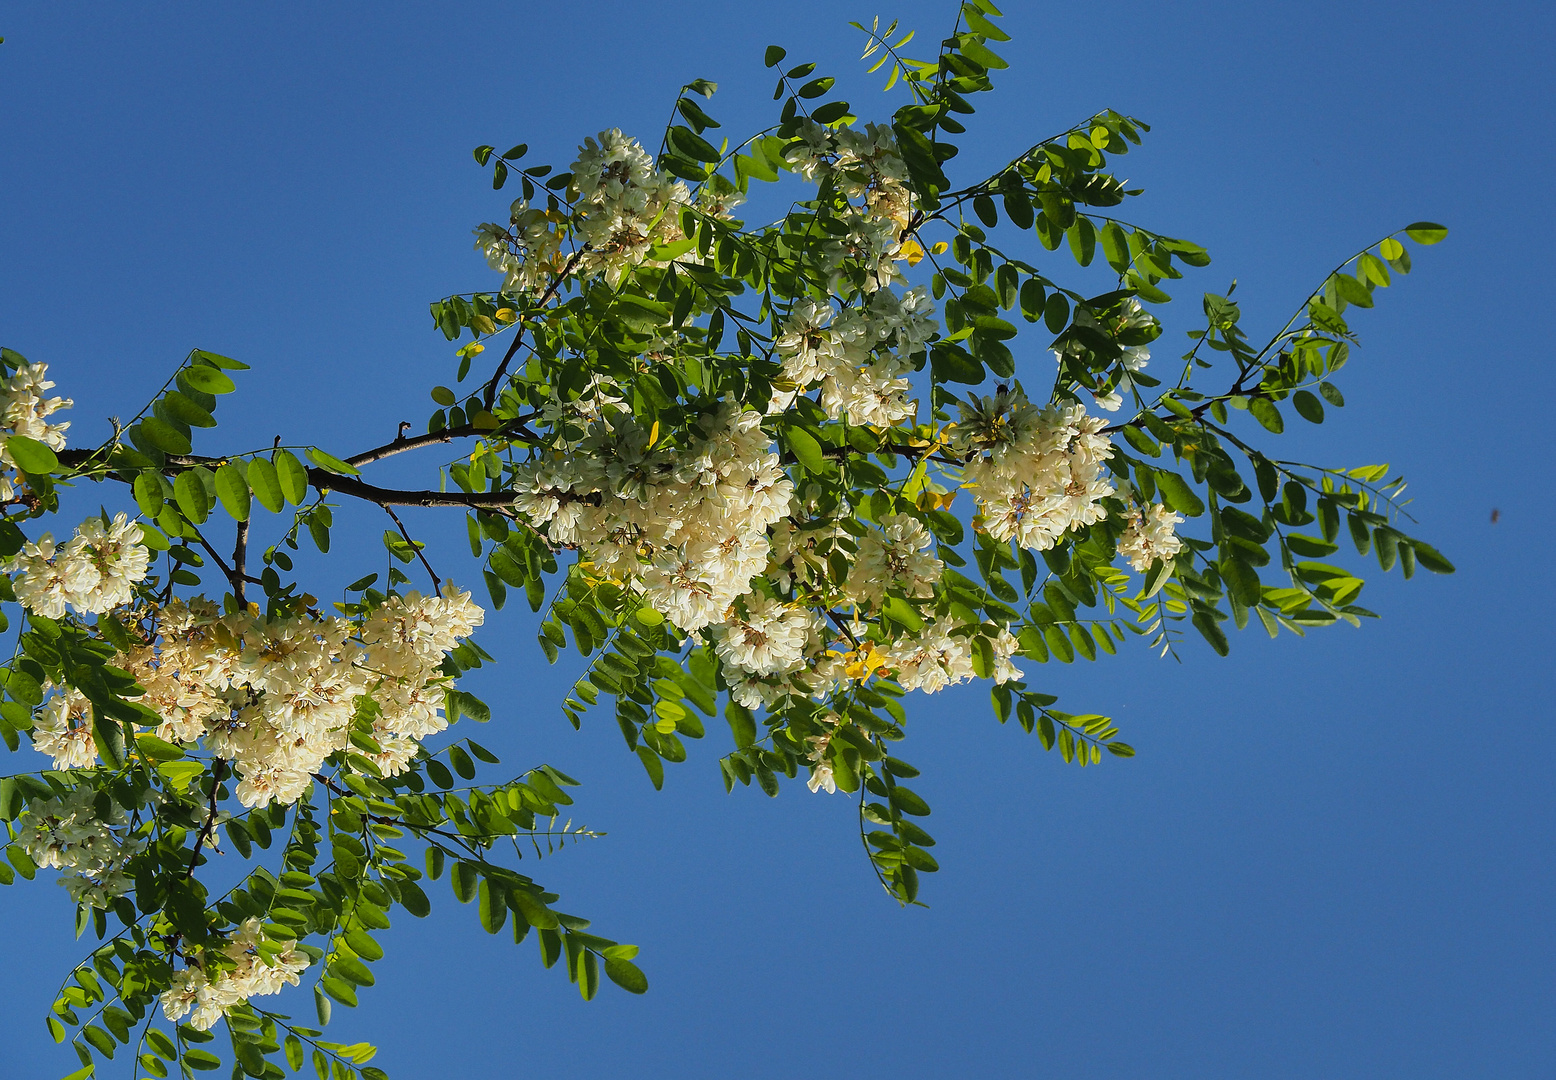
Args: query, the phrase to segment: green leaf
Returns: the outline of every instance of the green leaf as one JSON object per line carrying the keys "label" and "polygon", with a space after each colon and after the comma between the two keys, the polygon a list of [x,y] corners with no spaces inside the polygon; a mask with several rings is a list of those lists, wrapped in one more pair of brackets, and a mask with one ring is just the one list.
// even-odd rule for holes
{"label": "green leaf", "polygon": [[1180,475],[1169,470],[1154,470],[1154,477],[1160,494],[1168,507],[1189,517],[1198,517],[1204,512],[1204,504],[1197,494]]}
{"label": "green leaf", "polygon": [[1413,240],[1424,245],[1430,245],[1438,243],[1447,237],[1449,230],[1441,225],[1429,222],[1417,222],[1405,228],[1406,235]]}
{"label": "green leaf", "polygon": [[221,1065],[220,1059],[207,1051],[197,1048],[187,1048],[184,1052],[182,1060],[193,1069],[207,1071],[218,1069]]}
{"label": "green leaf", "polygon": [[1422,542],[1411,540],[1411,546],[1419,563],[1429,571],[1440,574],[1451,574],[1455,572],[1455,566],[1434,548]]}
{"label": "green leaf", "polygon": [[890,802],[904,813],[915,816],[927,816],[931,812],[927,803],[911,789],[899,785],[890,789]]}
{"label": "green leaf", "polygon": [[307,455],[316,465],[325,470],[337,474],[354,476],[360,474],[360,470],[344,461],[325,452],[316,447],[308,447],[306,451]]}
{"label": "green leaf", "polygon": [[286,500],[294,505],[301,505],[307,495],[309,484],[307,470],[293,454],[283,448],[275,452],[274,461],[279,487]]}
{"label": "green leaf", "polygon": [[1260,599],[1260,583],[1257,573],[1249,564],[1240,559],[1228,558],[1219,562],[1219,568],[1231,594],[1246,607],[1256,607]]}
{"label": "green leaf", "polygon": [[171,424],[154,416],[146,416],[136,426],[146,443],[156,449],[168,454],[183,455],[191,452],[192,445],[188,437]]}
{"label": "green leaf", "polygon": [[718,150],[688,127],[677,125],[670,128],[668,132],[668,141],[671,147],[686,157],[693,160],[712,164],[721,161],[721,156]]}
{"label": "green leaf", "polygon": [[805,429],[795,426],[790,426],[785,433],[787,443],[798,461],[812,475],[827,472],[827,463],[818,440]]}
{"label": "green leaf", "polygon": [[1249,400],[1248,410],[1261,425],[1272,432],[1278,434],[1284,431],[1284,423],[1280,413],[1274,402],[1267,398],[1261,397],[1254,397]]}
{"label": "green leaf", "polygon": [[490,879],[482,879],[479,888],[479,910],[481,924],[488,933],[496,935],[505,925],[508,907],[504,887],[493,885]]}
{"label": "green leaf", "polygon": [[247,483],[254,496],[265,509],[273,513],[279,513],[284,508],[284,498],[275,466],[268,460],[261,458],[254,458],[248,463]]}
{"label": "green leaf", "polygon": [[1215,619],[1205,612],[1196,612],[1192,619],[1193,624],[1201,633],[1219,655],[1226,656],[1229,652],[1229,646],[1226,636]]}
{"label": "green leaf", "polygon": [[191,469],[180,473],[174,481],[175,499],[181,511],[188,520],[197,525],[204,522],[209,515],[211,507],[210,499],[205,487],[195,470]]}
{"label": "green leaf", "polygon": [[185,753],[181,748],[149,734],[138,734],[136,738],[136,744],[141,753],[150,758],[157,761],[173,761],[183,758]]}
{"label": "green leaf", "polygon": [[1103,227],[1101,239],[1105,258],[1113,269],[1121,273],[1130,267],[1131,259],[1126,236],[1118,224],[1110,221]]}
{"label": "green leaf", "polygon": [[354,985],[363,986],[373,986],[377,980],[367,965],[358,959],[337,954],[330,965],[330,971]]}
{"label": "green leaf", "polygon": [[[219,395],[233,392],[236,388],[232,379],[217,368],[201,364],[195,364],[184,369],[180,374],[184,381],[195,389],[208,394]],[[248,366],[232,359],[201,351],[201,357],[215,361],[226,361],[218,366],[246,370]]]}
{"label": "green leaf", "polygon": [[648,981],[642,971],[629,960],[607,958],[605,962],[606,976],[623,989],[634,994],[647,993]]}
{"label": "green leaf", "polygon": [[557,914],[524,888],[516,887],[508,890],[507,897],[509,905],[528,925],[540,930],[555,930],[560,924]]}
{"label": "green leaf", "polygon": [[1293,405],[1300,416],[1315,424],[1321,424],[1324,420],[1324,407],[1318,398],[1307,390],[1297,390],[1293,396]]}
{"label": "green leaf", "polygon": [[4,438],[3,444],[11,458],[22,471],[37,475],[48,475],[59,468],[59,461],[54,451],[45,444],[29,437],[14,434]]}
{"label": "green leaf", "polygon": [[1093,259],[1096,245],[1096,231],[1089,219],[1079,216],[1068,231],[1069,244],[1076,260],[1080,266],[1089,266]]}
{"label": "green leaf", "polygon": [[217,426],[217,422],[212,414],[182,393],[175,390],[165,393],[161,400],[163,409],[177,420],[192,427],[201,427],[208,428]]}
{"label": "green leaf", "polygon": [[475,864],[461,860],[454,864],[450,872],[450,880],[454,894],[460,903],[468,903],[476,897],[479,877],[478,869]]}
{"label": "green leaf", "polygon": [[218,497],[226,510],[236,521],[247,521],[250,514],[250,489],[240,470],[230,461],[218,467],[215,476],[215,486]]}
{"label": "green leaf", "polygon": [[767,46],[764,56],[764,63],[766,67],[771,68],[780,63],[786,56],[786,50],[779,46],[775,45]]}
{"label": "green leaf", "polygon": [[136,476],[132,489],[137,505],[146,517],[154,519],[164,506],[164,492],[160,478],[155,472],[145,471]]}
{"label": "green leaf", "polygon": [[663,786],[664,774],[663,765],[659,755],[647,746],[639,745],[636,749],[636,753],[642,762],[656,790],[661,790]]}

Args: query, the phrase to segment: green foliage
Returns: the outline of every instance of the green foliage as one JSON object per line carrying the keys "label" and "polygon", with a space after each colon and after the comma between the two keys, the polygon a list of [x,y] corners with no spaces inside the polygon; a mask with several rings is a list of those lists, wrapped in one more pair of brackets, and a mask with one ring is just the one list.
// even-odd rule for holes
{"label": "green foliage", "polygon": [[[441,878],[489,935],[535,936],[543,968],[561,966],[587,1001],[605,978],[634,995],[648,989],[633,947],[599,935],[514,864],[602,834],[559,821],[577,783],[548,764],[492,782],[497,756],[467,737],[440,739],[393,767],[369,697],[353,705],[341,743],[295,800],[238,800],[233,766],[150,707],[153,669],[125,658],[155,639],[156,612],[209,586],[226,617],[314,618],[327,606],[291,579],[302,536],[328,554],[342,499],[381,507],[385,561],[349,586],[332,610],[357,626],[407,597],[413,572],[443,582],[395,506],[459,509],[493,609],[522,591],[548,662],[576,649],[582,669],[560,709],[574,727],[607,710],[655,789],[712,729],[723,781],[776,796],[794,779],[856,798],[860,841],[883,888],[902,905],[919,904],[921,876],[939,870],[920,769],[907,760],[911,688],[898,652],[936,628],[953,627],[940,649],[990,686],[991,711],[1082,768],[1135,754],[1106,715],[1067,712],[1011,665],[1095,663],[1133,642],[1174,653],[1191,627],[1219,655],[1255,620],[1271,636],[1370,617],[1341,538],[1384,570],[1453,572],[1447,558],[1406,531],[1402,481],[1385,465],[1321,467],[1280,459],[1270,448],[1293,417],[1318,426],[1346,401],[1335,380],[1356,341],[1348,320],[1412,270],[1405,242],[1436,244],[1447,230],[1417,222],[1348,258],[1267,338],[1249,338],[1233,294],[1204,293],[1178,368],[1147,375],[1137,362],[1164,331],[1155,314],[1210,257],[1200,246],[1129,222],[1115,159],[1140,145],[1148,125],[1110,110],[1038,142],[986,178],[960,186],[950,176],[977,99],[1006,65],[999,11],[986,0],[969,0],[931,59],[907,57],[912,32],[864,25],[864,57],[903,103],[869,138],[891,147],[891,167],[862,181],[836,159],[817,165],[813,147],[861,129],[835,78],[770,46],[763,60],[776,74],[774,123],[741,142],[723,138],[706,79],[679,88],[654,166],[694,189],[647,224],[636,255],[600,271],[577,178],[544,164],[521,166],[528,146],[474,148],[495,189],[514,183],[522,198],[499,242],[517,260],[539,260],[543,233],[558,244],[545,273],[432,303],[434,328],[459,349],[425,430],[344,458],[312,445],[197,455],[244,363],[195,349],[144,410],[97,448],[64,450],[16,433],[4,441],[18,494],[0,521],[0,557],[22,553],[32,521],[58,511],[57,484],[117,480],[155,562],[131,601],[88,619],[76,608],[54,618],[20,606],[16,657],[0,670],[0,735],[12,751],[39,737],[58,686],[80,694],[92,764],[0,777],[1,884],[37,875],[26,841],[46,808],[85,790],[99,818],[125,822],[128,889],[77,903],[77,932],[99,942],[57,991],[47,1030],[76,1051],[85,1078],[127,1046],[135,1067],[156,1078],[235,1065],[234,1075],[382,1079],[371,1044],[325,1041],[333,1011],[374,985],[394,917],[430,917]],[[725,400],[750,408],[791,490],[791,552],[773,556],[713,624],[688,631],[634,579],[518,508],[535,464],[584,452],[589,404],[604,386],[641,440],[641,459],[690,453]],[[903,359],[918,411],[894,422],[855,422],[791,376],[780,340],[806,301],[863,311],[882,283],[861,255],[860,215],[899,196],[885,246],[940,306],[943,323]],[[1060,409],[1089,400],[1116,402],[1097,513],[1042,545],[996,539],[968,476],[979,415],[1005,424],[1018,394]],[[246,925],[259,927],[252,954],[271,964],[295,942],[315,997],[316,1028],[248,1001],[224,1011],[225,1048],[206,1029],[160,1021],[159,998],[196,964],[222,969],[219,949]],[[765,601],[810,612],[829,646],[806,660],[844,673],[820,692],[757,694],[729,656],[726,623]],[[861,600],[861,551],[893,521],[919,526],[936,575],[914,588],[894,578]],[[444,654],[438,678],[444,720],[494,721],[491,708],[457,683],[493,657],[468,639]],[[390,490],[363,478],[382,457],[462,442],[425,490]],[[1181,515],[1189,531],[1131,571],[1119,567],[1121,545],[1144,509]],[[756,183],[799,195],[777,221],[750,226],[727,212]],[[202,870],[217,842],[246,868],[237,886],[215,895]],[[18,602],[14,580],[0,575],[0,602]],[[8,348],[0,356],[7,377],[26,362]]]}

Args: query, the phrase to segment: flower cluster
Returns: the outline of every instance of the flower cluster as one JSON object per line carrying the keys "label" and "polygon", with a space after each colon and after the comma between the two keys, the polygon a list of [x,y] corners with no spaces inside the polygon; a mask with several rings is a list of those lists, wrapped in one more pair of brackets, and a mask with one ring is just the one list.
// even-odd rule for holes
{"label": "flower cluster", "polygon": [[839,310],[806,297],[794,304],[774,344],[783,363],[782,376],[786,388],[776,388],[768,410],[774,413],[788,408],[799,394],[819,385],[821,405],[831,419],[845,417],[850,425],[892,426],[913,415],[915,406],[906,398],[911,386],[906,374],[916,366],[915,359],[939,328],[931,317],[932,303],[921,286],[900,295],[889,289],[878,290],[867,303]]}
{"label": "flower cluster", "polygon": [[870,292],[902,279],[896,264],[904,255],[901,239],[912,220],[912,194],[907,171],[890,128],[871,123],[862,131],[851,128],[830,129],[807,119],[801,126],[798,139],[785,151],[791,168],[812,183],[830,179],[846,198],[863,202],[851,219],[848,235],[829,240],[823,255],[834,274],[834,292],[841,283],[845,262],[865,268],[864,290]]}
{"label": "flower cluster", "polygon": [[833,766],[826,756],[831,740],[841,723],[841,718],[835,712],[829,712],[816,718],[823,728],[822,734],[808,737],[811,749],[807,756],[811,764],[811,775],[807,783],[808,788],[813,793],[824,789],[830,794],[837,791]]}
{"label": "flower cluster", "polygon": [[0,381],[0,503],[13,501],[16,494],[13,479],[17,465],[4,445],[10,436],[17,435],[36,440],[57,451],[65,448],[65,432],[70,422],[49,423],[48,418],[61,409],[70,408],[73,403],[70,399],[44,396],[55,384],[46,378],[47,365],[40,363],[23,363],[8,377]]}
{"label": "flower cluster", "polygon": [[444,655],[485,618],[467,593],[445,584],[441,595],[425,597],[416,592],[392,596],[359,622],[305,614],[264,617],[251,610],[223,613],[206,599],[176,600],[147,616],[157,626],[153,638],[115,661],[133,674],[147,691],[141,701],[163,718],[157,736],[176,743],[202,740],[206,749],[233,764],[239,779],[235,794],[244,806],[293,802],[311,787],[314,775],[329,756],[348,747],[353,722],[370,721],[364,728],[380,749],[364,754],[387,776],[404,771],[419,750],[418,740],[447,727],[442,710],[447,681],[440,671]]}
{"label": "flower cluster", "polygon": [[103,909],[133,888],[133,883],[124,872],[126,864],[143,846],[143,840],[133,835],[121,809],[105,797],[102,801],[110,808],[107,816],[98,814],[96,792],[84,786],[57,798],[32,805],[15,839],[37,866],[65,870],[60,879],[74,901]]}
{"label": "flower cluster", "polygon": [[817,616],[805,607],[781,602],[754,593],[743,599],[744,612],[735,609],[723,623],[714,625],[711,630],[718,655],[723,660],[732,698],[749,709],[759,707],[775,696],[769,684],[759,681],[765,677],[790,675],[805,669],[810,658],[825,641],[825,631]]}
{"label": "flower cluster", "polygon": [[[543,210],[522,199],[511,204],[509,228],[485,222],[475,230],[475,248],[483,254],[492,269],[504,274],[504,292],[542,293],[570,268],[582,277],[601,275],[613,287],[630,268],[640,265],[663,266],[664,262],[648,259],[653,248],[682,239],[679,208],[692,202],[687,185],[656,169],[652,156],[634,139],[613,128],[585,141],[572,167],[569,194],[575,199],[571,216],[557,209]],[[705,186],[698,202],[706,213],[723,218],[744,199],[738,192],[717,190]],[[564,237],[570,233],[580,247],[574,256],[563,251]]]}
{"label": "flower cluster", "polygon": [[1140,572],[1147,570],[1154,561],[1172,559],[1182,549],[1182,540],[1175,535],[1174,526],[1184,520],[1182,516],[1159,504],[1150,504],[1143,511],[1138,507],[1132,507],[1129,512],[1126,528],[1118,543],[1118,555],[1127,559],[1134,570]]}
{"label": "flower cluster", "polygon": [[629,414],[615,413],[587,425],[584,438],[576,444],[559,443],[551,452],[520,467],[514,479],[515,507],[555,543],[578,547],[593,573],[625,583],[683,631],[694,632],[726,618],[734,601],[749,591],[751,579],[766,567],[770,549],[767,529],[787,513],[793,487],[760,424],[761,415],[728,402],[699,422],[700,435],[683,448],[650,443],[650,435]]}
{"label": "flower cluster", "polygon": [[90,702],[77,690],[67,687],[48,697],[35,714],[31,737],[35,750],[52,757],[54,769],[88,768],[96,763],[96,755]]}
{"label": "flower cluster", "polygon": [[512,203],[510,215],[511,228],[507,229],[492,223],[485,223],[475,230],[476,250],[483,252],[490,268],[505,275],[502,291],[512,293],[525,292],[541,294],[565,268],[566,260],[562,252],[561,224],[567,219],[559,212],[531,207],[525,199]]}
{"label": "flower cluster", "polygon": [[571,169],[577,236],[586,245],[578,267],[584,275],[602,274],[613,287],[626,270],[645,262],[652,247],[682,239],[678,208],[691,200],[686,184],[656,170],[652,156],[636,141],[615,128],[586,139]]}
{"label": "flower cluster", "polygon": [[871,530],[860,538],[857,554],[845,586],[846,595],[856,602],[877,609],[883,604],[888,590],[899,590],[909,598],[925,598],[933,595],[944,568],[940,560],[927,552],[934,539],[920,521],[906,514],[889,514],[882,517],[879,530]]}
{"label": "flower cluster", "polygon": [[252,917],[244,921],[220,948],[200,949],[197,960],[174,975],[171,986],[160,997],[165,1018],[176,1023],[189,1016],[188,1026],[204,1032],[221,1020],[227,1011],[253,997],[278,994],[285,985],[299,985],[301,972],[309,966],[310,958],[297,949],[295,940],[273,941],[262,951],[261,919]]}
{"label": "flower cluster", "polygon": [[18,599],[31,613],[52,619],[61,619],[68,604],[85,613],[102,613],[124,605],[133,599],[135,585],[147,576],[151,554],[141,541],[140,525],[120,513],[110,521],[105,517],[87,519],[67,543],[57,546],[51,533],[44,533],[37,541],[27,543],[11,565],[18,574],[13,585]]}
{"label": "flower cluster", "polygon": [[1100,418],[1087,416],[1083,405],[1056,405],[1039,411],[1017,390],[963,403],[958,442],[975,453],[964,467],[964,484],[974,492],[980,511],[978,523],[992,538],[1040,551],[1051,548],[1068,531],[1094,523],[1106,515],[1099,501],[1115,492],[1103,471],[1103,462],[1113,454],[1110,441],[1100,432],[1105,425]]}

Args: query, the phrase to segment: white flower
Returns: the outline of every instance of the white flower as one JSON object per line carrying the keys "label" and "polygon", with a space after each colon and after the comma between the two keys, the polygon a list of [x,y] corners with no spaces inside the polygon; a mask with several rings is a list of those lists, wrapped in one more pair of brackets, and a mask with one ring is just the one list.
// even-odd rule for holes
{"label": "white flower", "polygon": [[[260,952],[258,947],[262,939],[261,920],[251,916],[229,935],[225,945],[201,949],[189,966],[175,974],[172,983],[160,998],[164,1016],[175,1023],[189,1016],[188,1025],[198,1030],[207,1030],[221,1020],[227,1011],[254,997],[277,994],[286,985],[299,985],[301,973],[310,965],[309,957],[297,951],[294,940],[271,941],[279,950],[270,955]],[[206,954],[221,957],[225,962],[219,965],[212,963],[208,974],[205,965]]]}
{"label": "white flower", "polygon": [[884,651],[897,671],[897,680],[906,690],[921,690],[926,693],[935,693],[947,686],[970,680],[974,675],[973,662],[966,638],[951,634],[952,626],[932,621],[920,633],[889,642]]}
{"label": "white flower", "polygon": [[786,673],[802,665],[804,650],[814,618],[808,610],[780,603],[757,594],[752,594],[745,599],[746,615],[733,614],[714,629],[717,653],[724,662],[737,670],[758,676]]}
{"label": "white flower", "polygon": [[1100,433],[1105,425],[1100,418],[1087,416],[1081,405],[1055,406],[1039,412],[1017,392],[1009,392],[963,407],[962,443],[978,453],[964,466],[964,485],[971,489],[980,506],[979,524],[997,541],[1014,541],[1033,550],[1048,550],[1066,533],[1093,523],[1105,515],[1099,501],[1115,491],[1101,464],[1113,454],[1110,441]]}
{"label": "white flower", "polygon": [[1159,559],[1171,559],[1182,549],[1182,540],[1175,535],[1174,526],[1184,520],[1182,516],[1159,504],[1150,504],[1143,513],[1139,507],[1131,507],[1125,531],[1118,542],[1118,554],[1129,561],[1134,571],[1143,572]]}
{"label": "white flower", "polygon": [[133,887],[124,871],[129,859],[140,851],[145,841],[131,835],[121,807],[108,800],[109,817],[105,819],[97,815],[95,790],[85,785],[65,795],[29,807],[15,838],[38,866],[63,870],[59,883],[69,891],[74,901],[105,909]]}
{"label": "white flower", "polygon": [[31,737],[35,749],[52,757],[55,769],[90,768],[96,764],[97,754],[93,736],[93,728],[90,702],[74,688],[68,688],[51,696],[38,708]]}
{"label": "white flower", "polygon": [[908,514],[886,514],[880,519],[880,530],[872,530],[860,538],[858,552],[845,585],[847,595],[856,601],[878,609],[882,605],[889,590],[900,590],[906,597],[931,597],[943,571],[943,562],[927,552],[934,539],[920,521]]}
{"label": "white flower", "polygon": [[121,513],[106,525],[100,517],[88,518],[65,545],[57,547],[51,533],[44,533],[36,542],[28,543],[12,563],[19,574],[14,583],[18,599],[30,612],[51,619],[63,618],[67,603],[86,613],[102,613],[132,601],[134,585],[144,579],[149,569],[150,553],[141,542],[140,526]]}
{"label": "white flower", "polygon": [[1014,666],[1012,658],[1019,650],[1019,641],[1007,628],[1002,628],[992,642],[995,664],[993,677],[997,685],[1023,677],[1023,672]]}

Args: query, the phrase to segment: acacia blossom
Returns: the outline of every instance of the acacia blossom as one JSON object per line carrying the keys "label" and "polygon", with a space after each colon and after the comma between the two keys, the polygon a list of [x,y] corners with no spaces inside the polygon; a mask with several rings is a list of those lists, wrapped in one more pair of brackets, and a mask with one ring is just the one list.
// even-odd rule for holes
{"label": "acacia blossom", "polygon": [[70,399],[45,394],[56,385],[47,379],[47,365],[42,363],[24,363],[0,382],[0,503],[10,502],[16,498],[15,477],[17,466],[5,444],[13,434],[41,442],[56,451],[64,450],[66,443],[65,434],[70,425],[68,421],[52,423],[48,420],[55,412],[73,407]]}
{"label": "acacia blossom", "polygon": [[133,888],[133,883],[124,872],[127,862],[144,847],[144,838],[133,836],[120,806],[105,798],[110,814],[105,818],[98,814],[96,792],[85,785],[56,798],[31,805],[15,839],[37,866],[62,870],[60,881],[75,902],[105,909]]}
{"label": "acacia blossom", "polygon": [[1134,570],[1140,572],[1147,570],[1155,561],[1172,559],[1182,548],[1182,540],[1174,534],[1174,526],[1184,520],[1182,516],[1159,504],[1150,504],[1143,511],[1138,507],[1132,507],[1129,512],[1126,528],[1118,543],[1118,555],[1127,559]]}
{"label": "acacia blossom", "polygon": [[263,936],[260,918],[250,917],[234,930],[223,946],[201,948],[189,965],[174,975],[171,985],[159,996],[165,1018],[176,1023],[188,1016],[189,1027],[203,1031],[213,1027],[231,1009],[254,997],[278,994],[285,985],[299,985],[301,972],[309,966],[310,958],[298,950],[295,940],[271,941],[274,950],[260,951]]}
{"label": "acacia blossom", "polygon": [[1082,405],[1056,405],[1040,411],[1017,390],[963,404],[959,439],[975,453],[963,469],[964,482],[979,503],[978,523],[992,538],[1040,551],[1051,548],[1065,533],[1092,524],[1106,515],[1099,501],[1115,492],[1101,465],[1113,454],[1110,441],[1100,433],[1105,424],[1100,418],[1087,416]]}

